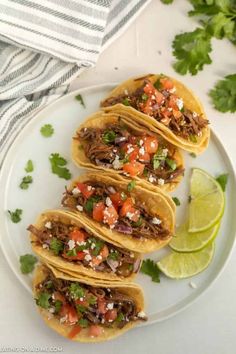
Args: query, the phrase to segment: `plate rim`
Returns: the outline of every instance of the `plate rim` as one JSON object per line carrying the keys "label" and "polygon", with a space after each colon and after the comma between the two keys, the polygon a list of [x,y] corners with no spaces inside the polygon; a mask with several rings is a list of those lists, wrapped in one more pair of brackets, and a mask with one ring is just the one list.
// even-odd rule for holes
{"label": "plate rim", "polygon": [[[2,162],[2,165],[0,171],[0,182],[4,176],[5,165],[7,164],[9,159],[11,155],[11,152],[17,144],[26,129],[35,124],[39,116],[43,115],[55,105],[62,102],[66,100],[72,96],[85,93],[89,91],[93,91],[100,90],[106,88],[112,88],[118,83],[114,82],[108,82],[108,83],[86,86],[82,88],[79,88],[66,94],[52,102],[43,108],[34,115],[32,117],[25,125],[19,133],[15,139],[13,143],[6,152]],[[233,232],[232,245],[227,254],[220,267],[216,272],[214,276],[207,285],[197,293],[194,297],[189,300],[184,304],[182,304],[182,300],[175,304],[169,307],[177,306],[177,309],[159,318],[153,318],[137,327],[151,325],[155,323],[159,323],[172,317],[178,314],[193,304],[204,294],[208,291],[221,275],[228,263],[232,254],[235,245],[236,235],[236,226]],[[27,293],[31,293],[31,292],[26,282],[24,282],[17,272],[13,263],[9,258],[6,250],[4,246],[3,238],[1,230],[4,229],[3,222],[0,221],[0,246],[6,261],[11,270],[14,274],[23,287],[27,290]],[[226,164],[230,165],[232,182],[233,186],[236,186],[236,172],[231,158],[224,147],[223,143],[219,137],[211,127],[211,135],[214,140],[227,159]],[[0,191],[5,189],[5,184],[2,188],[0,183]]]}

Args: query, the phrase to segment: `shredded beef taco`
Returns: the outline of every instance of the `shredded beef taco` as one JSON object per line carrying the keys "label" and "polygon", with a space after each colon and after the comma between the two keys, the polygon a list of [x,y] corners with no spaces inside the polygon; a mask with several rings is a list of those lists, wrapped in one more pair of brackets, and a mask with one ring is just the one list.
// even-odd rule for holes
{"label": "shredded beef taco", "polygon": [[142,290],[138,285],[129,283],[120,284],[112,283],[106,286],[97,286],[86,278],[80,277],[75,278],[67,276],[65,274],[45,265],[37,266],[33,283],[33,292],[37,307],[46,324],[61,335],[75,341],[82,342],[97,342],[109,340],[122,334],[142,321],[146,321],[147,318],[144,312],[144,300]]}
{"label": "shredded beef taco", "polygon": [[137,121],[162,135],[166,139],[175,145],[191,152],[200,153],[207,147],[210,134],[209,123],[207,119],[203,108],[197,97],[186,87],[181,82],[163,75],[158,75],[150,74],[146,76],[127,80],[111,91],[107,97],[101,104],[105,111],[110,111],[124,113],[129,117],[137,119]]}
{"label": "shredded beef taco", "polygon": [[35,224],[28,227],[33,251],[41,258],[41,260],[76,276],[77,274],[92,278],[98,279],[120,281],[129,281],[135,276],[139,269],[141,261],[140,255],[131,251],[121,248],[119,244],[117,245],[106,239],[96,230],[84,224],[82,215],[75,216],[60,210],[50,210],[41,214]]}
{"label": "shredded beef taco", "polygon": [[112,174],[117,174],[137,180],[146,188],[155,187],[170,191],[177,187],[182,177],[184,172],[182,155],[178,147],[171,144],[160,135],[152,132],[148,129],[143,127],[121,115],[98,112],[94,114],[78,128],[72,142],[72,157],[75,163],[80,166],[107,171]]}
{"label": "shredded beef taco", "polygon": [[62,201],[62,205],[75,213],[79,214],[83,217],[84,223],[88,224],[107,239],[119,244],[128,249],[138,252],[147,253],[158,249],[166,245],[170,240],[174,232],[175,216],[175,207],[170,197],[165,193],[160,191],[156,192],[142,188],[135,181],[129,182],[119,178],[115,178],[107,173],[97,171],[93,173],[88,173],[73,181],[71,185],[66,189]]}

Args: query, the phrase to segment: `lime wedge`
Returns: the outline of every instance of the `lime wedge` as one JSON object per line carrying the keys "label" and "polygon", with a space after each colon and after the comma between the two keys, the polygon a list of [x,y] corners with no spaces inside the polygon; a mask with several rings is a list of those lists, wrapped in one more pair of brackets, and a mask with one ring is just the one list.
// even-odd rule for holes
{"label": "lime wedge", "polygon": [[220,185],[213,177],[206,172],[200,169],[195,168],[192,173],[190,190],[191,198],[189,214],[189,232],[201,232],[207,230],[215,225],[220,219],[223,213],[224,209],[224,195]]}
{"label": "lime wedge", "polygon": [[181,279],[191,277],[201,272],[208,267],[213,257],[214,253],[214,241],[207,246],[201,250],[197,252],[189,253],[181,253],[173,251],[168,256],[164,257],[161,261],[157,262],[159,268],[167,277],[177,279]]}
{"label": "lime wedge", "polygon": [[190,233],[188,231],[188,223],[186,223],[178,227],[175,235],[172,239],[169,245],[172,249],[178,252],[194,252],[199,251],[209,244],[208,243],[212,241],[216,236],[218,232],[220,224],[219,223],[214,226],[212,228],[202,232]]}

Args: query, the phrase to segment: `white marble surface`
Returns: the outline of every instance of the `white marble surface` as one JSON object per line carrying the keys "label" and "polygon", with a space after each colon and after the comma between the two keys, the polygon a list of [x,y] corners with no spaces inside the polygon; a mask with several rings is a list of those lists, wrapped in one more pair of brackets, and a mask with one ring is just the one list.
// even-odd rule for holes
{"label": "white marble surface", "polygon": [[[235,330],[236,316],[236,254],[235,249],[224,271],[212,287],[196,302],[183,312],[170,319],[158,324],[136,329],[123,336],[111,342],[95,345],[80,344],[72,343],[60,337],[45,326],[35,310],[34,304],[30,296],[19,283],[9,268],[1,252],[0,258],[0,353],[5,347],[12,348],[23,348],[37,352],[37,347],[41,350],[59,347],[66,353],[111,354],[121,353],[176,354],[188,353],[195,354],[235,354],[236,342]],[[75,81],[73,88],[83,87],[88,85],[123,80],[130,76],[151,72],[161,72],[178,77],[171,67],[173,59],[171,52],[171,42],[175,34],[184,31],[193,30],[196,26],[194,19],[187,18],[186,13],[190,7],[185,0],[175,0],[175,5],[169,6],[162,5],[159,0],[153,0],[140,16],[121,37],[102,54],[96,67],[88,72],[84,72],[79,79]],[[225,143],[225,147],[235,166],[236,160],[236,115],[219,113],[211,107],[207,92],[219,78],[227,74],[235,72],[236,64],[236,48],[226,41],[219,41],[213,40],[213,64],[207,67],[195,77],[190,76],[180,77],[188,86],[192,88],[204,103],[208,116],[214,129]]]}

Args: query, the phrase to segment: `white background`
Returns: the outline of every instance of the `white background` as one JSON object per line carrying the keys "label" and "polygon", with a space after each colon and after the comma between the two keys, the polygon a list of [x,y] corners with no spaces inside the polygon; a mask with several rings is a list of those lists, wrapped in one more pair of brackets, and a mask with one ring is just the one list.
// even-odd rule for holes
{"label": "white background", "polygon": [[[196,354],[235,354],[236,342],[235,330],[236,322],[236,257],[235,249],[225,269],[214,285],[196,302],[183,312],[170,319],[158,324],[142,328],[138,328],[115,340],[107,343],[92,345],[72,343],[60,337],[41,323],[41,319],[37,314],[31,297],[19,283],[9,268],[0,250],[0,347],[16,347],[62,347],[64,352],[68,353],[103,354],[134,354],[144,353],[177,354],[187,353]],[[102,54],[96,67],[88,72],[84,72],[79,79],[74,82],[73,89],[90,85],[126,79],[130,76],[154,72],[161,72],[182,79],[200,98],[205,106],[207,114],[215,131],[225,143],[225,147],[235,166],[236,160],[236,114],[220,114],[212,108],[207,93],[217,80],[226,75],[236,71],[236,48],[226,41],[213,40],[213,51],[211,55],[214,64],[208,66],[195,77],[189,76],[182,77],[177,75],[171,67],[173,60],[171,52],[171,43],[174,35],[183,31],[192,31],[197,25],[196,20],[188,18],[186,14],[190,7],[185,0],[176,0],[174,5],[162,5],[159,0],[153,0],[123,35],[118,39]]]}

